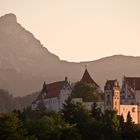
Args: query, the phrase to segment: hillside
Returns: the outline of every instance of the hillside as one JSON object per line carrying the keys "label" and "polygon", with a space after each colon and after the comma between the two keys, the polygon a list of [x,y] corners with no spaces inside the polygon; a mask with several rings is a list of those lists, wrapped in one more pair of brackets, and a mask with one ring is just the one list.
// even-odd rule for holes
{"label": "hillside", "polygon": [[40,41],[35,38],[34,35],[25,29],[18,23],[15,14],[8,14],[0,17],[0,88],[6,89],[15,96],[23,96],[39,90],[41,88],[43,81],[50,82],[57,80],[63,80],[66,75],[71,82],[81,79],[84,69],[84,65],[88,65],[89,72],[95,81],[102,87],[107,79],[117,79],[121,80],[123,75],[132,76],[140,76],[140,57],[136,57],[119,55],[112,56],[93,61],[87,62],[76,63],[64,61],[59,59],[59,57],[51,53],[42,45]]}
{"label": "hillside", "polygon": [[14,110],[15,109],[21,110],[25,108],[26,107],[30,106],[33,100],[35,100],[35,98],[36,98],[38,94],[37,92],[32,94],[21,97],[14,97],[7,91],[3,89],[0,89],[0,112],[10,112]]}

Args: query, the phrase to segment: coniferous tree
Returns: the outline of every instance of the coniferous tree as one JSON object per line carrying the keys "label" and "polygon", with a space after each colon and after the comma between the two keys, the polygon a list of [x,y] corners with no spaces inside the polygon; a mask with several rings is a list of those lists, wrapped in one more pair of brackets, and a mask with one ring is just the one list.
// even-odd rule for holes
{"label": "coniferous tree", "polygon": [[97,103],[95,101],[92,105],[91,109],[91,113],[94,118],[97,119],[98,119],[98,122],[100,120],[102,115],[101,108],[99,107],[97,107]]}
{"label": "coniferous tree", "polygon": [[130,110],[127,115],[126,124],[128,127],[132,127],[134,123],[133,124],[132,118],[130,112]]}
{"label": "coniferous tree", "polygon": [[36,138],[35,137],[31,135],[32,136],[28,136],[25,129],[24,130],[23,125],[21,121],[22,120],[19,120],[15,113],[8,113],[6,114],[0,114],[0,140],[27,140],[25,139],[30,140],[36,140]]}
{"label": "coniferous tree", "polygon": [[121,137],[120,136],[118,132],[119,132],[119,120],[117,116],[117,112],[114,110],[106,110],[102,118],[102,128],[103,138],[106,140],[112,140],[112,139],[117,140]]}
{"label": "coniferous tree", "polygon": [[128,112],[125,125],[124,128],[123,134],[122,134],[124,139],[127,140],[135,140],[136,138],[136,132],[134,122],[133,123],[132,118],[130,112]]}
{"label": "coniferous tree", "polygon": [[120,128],[122,132],[124,129],[124,124],[125,126],[123,114],[121,114],[121,116],[119,118],[120,124]]}

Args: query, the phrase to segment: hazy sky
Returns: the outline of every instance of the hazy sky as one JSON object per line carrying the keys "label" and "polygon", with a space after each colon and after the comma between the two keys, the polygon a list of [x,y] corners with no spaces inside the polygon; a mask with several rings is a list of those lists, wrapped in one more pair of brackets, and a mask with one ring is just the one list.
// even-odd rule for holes
{"label": "hazy sky", "polygon": [[44,46],[48,47],[48,50],[57,55],[62,59],[70,61],[79,61],[94,60],[103,57],[116,54],[122,54],[129,55],[140,56],[140,0],[0,0],[0,16],[1,16],[7,13],[12,13],[16,14],[18,22],[28,30],[34,34],[36,38],[40,40]]}

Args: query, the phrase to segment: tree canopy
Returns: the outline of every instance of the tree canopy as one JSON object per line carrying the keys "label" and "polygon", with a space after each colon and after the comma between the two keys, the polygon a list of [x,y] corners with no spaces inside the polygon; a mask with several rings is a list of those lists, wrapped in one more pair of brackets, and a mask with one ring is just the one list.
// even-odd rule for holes
{"label": "tree canopy", "polygon": [[88,102],[99,101],[100,99],[100,95],[99,94],[96,86],[92,84],[87,83],[77,82],[74,86],[73,90],[72,91],[72,97],[75,98],[81,98],[84,100],[82,101]]}

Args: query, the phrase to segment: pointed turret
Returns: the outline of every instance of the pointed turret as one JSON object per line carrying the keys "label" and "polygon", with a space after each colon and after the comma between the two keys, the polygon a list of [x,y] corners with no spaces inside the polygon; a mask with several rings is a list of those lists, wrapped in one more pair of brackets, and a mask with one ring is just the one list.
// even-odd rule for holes
{"label": "pointed turret", "polygon": [[98,87],[99,87],[97,83],[92,79],[86,67],[85,70],[85,71],[81,80],[80,81],[80,82],[85,83],[89,83],[93,84]]}
{"label": "pointed turret", "polygon": [[41,92],[42,93],[47,93],[48,92],[47,89],[47,85],[45,81],[44,80],[43,86]]}

